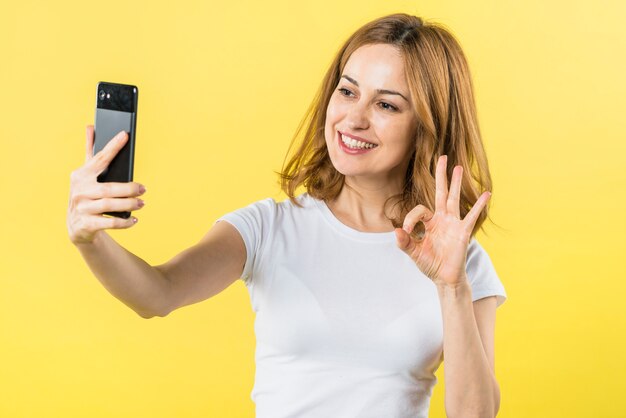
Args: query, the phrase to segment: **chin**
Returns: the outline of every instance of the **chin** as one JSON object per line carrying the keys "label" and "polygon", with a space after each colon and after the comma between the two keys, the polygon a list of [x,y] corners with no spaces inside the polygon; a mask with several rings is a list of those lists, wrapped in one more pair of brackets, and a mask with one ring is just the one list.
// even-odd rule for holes
{"label": "chin", "polygon": [[333,167],[341,174],[347,177],[351,177],[366,176],[374,174],[374,173],[355,167],[350,167],[333,164]]}

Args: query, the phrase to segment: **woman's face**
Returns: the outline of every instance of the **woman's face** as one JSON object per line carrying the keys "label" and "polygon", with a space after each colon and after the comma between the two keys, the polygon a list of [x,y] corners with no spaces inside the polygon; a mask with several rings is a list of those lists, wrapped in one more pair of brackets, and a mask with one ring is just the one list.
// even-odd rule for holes
{"label": "woman's face", "polygon": [[[325,127],[325,138],[331,160],[335,168],[346,176],[361,176],[365,178],[379,178],[402,185],[409,161],[414,149],[417,120],[412,105],[404,69],[404,63],[399,51],[389,44],[372,44],[360,47],[351,55],[343,71],[342,76],[331,98],[327,109]],[[345,145],[345,141],[350,141],[351,145]],[[361,140],[360,144],[351,140]]]}

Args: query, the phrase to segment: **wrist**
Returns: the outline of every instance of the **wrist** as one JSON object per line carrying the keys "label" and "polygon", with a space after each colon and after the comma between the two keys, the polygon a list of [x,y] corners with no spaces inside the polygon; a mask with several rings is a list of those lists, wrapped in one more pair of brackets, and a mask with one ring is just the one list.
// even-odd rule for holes
{"label": "wrist", "polygon": [[455,283],[441,283],[437,284],[437,290],[440,296],[450,296],[455,297],[464,296],[468,294],[471,295],[471,287],[468,280],[464,275],[462,279]]}
{"label": "wrist", "polygon": [[102,231],[97,231],[90,237],[83,237],[72,241],[75,247],[82,251],[83,250],[88,250],[98,246],[99,242],[102,239],[101,234]]}

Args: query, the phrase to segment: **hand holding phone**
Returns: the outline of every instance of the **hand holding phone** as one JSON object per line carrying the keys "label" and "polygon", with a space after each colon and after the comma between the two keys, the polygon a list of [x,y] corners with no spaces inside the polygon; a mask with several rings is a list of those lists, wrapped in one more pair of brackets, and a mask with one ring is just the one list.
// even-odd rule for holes
{"label": "hand holding phone", "polygon": [[129,136],[122,131],[120,136],[113,137],[101,151],[93,156],[94,142],[94,126],[88,125],[86,133],[86,159],[85,164],[71,173],[70,180],[70,195],[67,216],[67,226],[70,239],[74,244],[89,243],[93,241],[96,235],[100,230],[129,228],[136,223],[136,218],[104,217],[102,213],[138,210],[145,204],[137,197],[145,193],[145,187],[141,184],[134,182],[112,182],[104,183],[98,182],[97,178],[127,143]]}

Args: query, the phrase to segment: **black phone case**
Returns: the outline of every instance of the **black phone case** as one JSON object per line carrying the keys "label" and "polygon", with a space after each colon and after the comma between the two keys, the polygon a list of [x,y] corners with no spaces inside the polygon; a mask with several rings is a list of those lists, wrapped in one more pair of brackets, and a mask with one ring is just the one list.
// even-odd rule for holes
{"label": "black phone case", "polygon": [[[129,136],[128,141],[112,160],[109,165],[97,178],[97,182],[133,182],[134,157],[137,113],[138,91],[137,86],[105,82],[99,82],[97,87],[95,121],[94,128],[94,142],[93,155],[102,150],[110,140],[122,130],[126,131]],[[127,218],[130,216],[130,212],[104,212],[105,215]]]}

